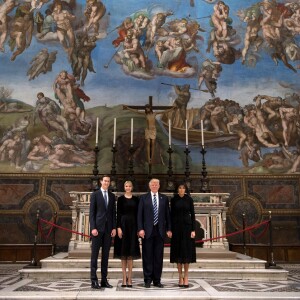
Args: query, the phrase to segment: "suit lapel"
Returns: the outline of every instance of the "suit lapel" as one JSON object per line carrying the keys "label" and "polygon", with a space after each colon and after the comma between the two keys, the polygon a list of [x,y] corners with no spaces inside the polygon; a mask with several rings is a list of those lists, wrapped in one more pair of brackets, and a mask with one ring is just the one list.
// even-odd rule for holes
{"label": "suit lapel", "polygon": [[147,195],[145,200],[147,201],[145,202],[149,202],[149,206],[150,204],[153,209],[153,206],[151,193],[150,191]]}
{"label": "suit lapel", "polygon": [[[105,209],[107,209],[106,206],[105,201],[102,190],[100,188],[100,198],[103,205]],[[107,191],[108,203],[109,205],[109,195]]]}
{"label": "suit lapel", "polygon": [[158,213],[159,215],[162,210],[162,208],[163,202],[162,197],[158,192],[159,202],[159,209]]}

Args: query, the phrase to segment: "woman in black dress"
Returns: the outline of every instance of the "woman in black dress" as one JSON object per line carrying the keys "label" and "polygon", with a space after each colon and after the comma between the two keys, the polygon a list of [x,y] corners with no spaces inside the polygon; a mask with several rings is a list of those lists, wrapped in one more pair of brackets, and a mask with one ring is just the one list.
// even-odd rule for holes
{"label": "woman in black dress", "polygon": [[[171,210],[172,232],[171,246],[170,261],[172,263],[177,263],[177,265],[179,276],[179,287],[189,287],[188,280],[188,272],[190,263],[196,262],[195,235],[195,216],[193,199],[186,193],[187,189],[185,184],[180,184],[177,190],[178,194],[175,195],[171,200]],[[184,267],[184,275],[182,269]]]}
{"label": "woman in black dress", "polygon": [[[114,258],[118,258],[121,259],[122,267],[122,274],[123,276],[122,287],[132,287],[132,274],[133,260],[141,258],[139,244],[137,232],[137,221],[138,197],[132,195],[133,185],[131,181],[125,181],[124,186],[125,194],[119,197],[117,203],[117,234],[115,238],[114,245]],[[125,272],[128,267],[128,273]]]}

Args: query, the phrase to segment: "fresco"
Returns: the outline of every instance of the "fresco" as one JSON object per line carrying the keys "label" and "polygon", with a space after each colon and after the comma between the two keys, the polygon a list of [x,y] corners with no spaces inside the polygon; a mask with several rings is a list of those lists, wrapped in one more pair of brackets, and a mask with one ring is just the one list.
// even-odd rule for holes
{"label": "fresco", "polygon": [[281,173],[298,173],[300,161],[299,77],[300,61],[299,39],[300,27],[300,3],[296,0],[228,1],[202,0],[121,1],[79,0],[34,0],[30,1],[0,0],[0,172],[35,172],[90,173],[93,168],[95,141],[99,142],[99,169],[101,173],[111,172],[112,154],[116,154],[116,171],[122,173],[128,172],[128,162],[132,154],[135,173],[147,173],[150,165],[153,172],[167,172],[169,155],[168,148],[172,148],[173,172],[184,173],[187,145],[191,172],[201,172],[201,144],[205,143],[207,170],[214,173]]}

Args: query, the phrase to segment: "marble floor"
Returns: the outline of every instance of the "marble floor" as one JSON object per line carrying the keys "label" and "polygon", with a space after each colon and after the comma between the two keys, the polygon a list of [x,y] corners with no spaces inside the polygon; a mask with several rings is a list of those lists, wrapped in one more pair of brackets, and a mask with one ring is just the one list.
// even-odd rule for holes
{"label": "marble floor", "polygon": [[177,285],[177,279],[166,279],[162,281],[165,286],[163,289],[152,287],[149,289],[143,288],[143,278],[138,278],[134,279],[132,288],[121,288],[122,280],[112,279],[108,281],[114,286],[112,289],[98,290],[91,289],[89,280],[84,279],[46,280],[41,281],[29,279],[22,279],[17,271],[25,265],[17,264],[0,264],[0,299],[49,299],[53,300],[58,299],[111,299],[153,299],[157,300],[162,299],[246,299],[300,299],[300,265],[296,264],[279,265],[289,271],[288,281],[274,281],[268,282],[248,280],[200,279],[191,279],[189,288],[179,288]]}

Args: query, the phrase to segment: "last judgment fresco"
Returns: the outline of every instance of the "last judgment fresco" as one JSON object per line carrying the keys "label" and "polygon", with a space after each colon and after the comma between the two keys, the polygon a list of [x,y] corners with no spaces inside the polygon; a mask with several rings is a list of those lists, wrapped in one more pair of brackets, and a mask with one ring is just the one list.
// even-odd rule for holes
{"label": "last judgment fresco", "polygon": [[300,4],[298,0],[239,0],[162,0],[158,1],[70,0],[0,0],[0,172],[43,172],[90,173],[93,167],[95,143],[99,144],[99,167],[101,173],[111,171],[112,147],[116,150],[116,171],[126,173],[129,155],[133,154],[135,172],[147,172],[150,164],[155,172],[166,172],[170,147],[173,151],[173,170],[183,174],[187,147],[192,172],[201,171],[201,145],[205,146],[208,171],[218,173],[300,173],[300,91],[299,87],[300,53]]}

